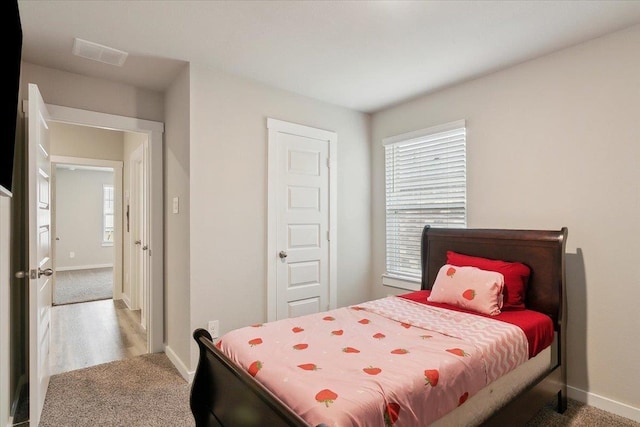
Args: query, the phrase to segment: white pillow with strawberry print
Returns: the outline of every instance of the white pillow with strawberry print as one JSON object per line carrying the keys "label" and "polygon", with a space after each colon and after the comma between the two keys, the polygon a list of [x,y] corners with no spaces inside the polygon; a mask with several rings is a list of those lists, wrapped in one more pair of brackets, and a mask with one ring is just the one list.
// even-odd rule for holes
{"label": "white pillow with strawberry print", "polygon": [[500,314],[503,302],[504,275],[500,273],[467,266],[462,267],[445,264],[439,271],[431,291],[428,301],[453,305],[468,310],[490,315]]}

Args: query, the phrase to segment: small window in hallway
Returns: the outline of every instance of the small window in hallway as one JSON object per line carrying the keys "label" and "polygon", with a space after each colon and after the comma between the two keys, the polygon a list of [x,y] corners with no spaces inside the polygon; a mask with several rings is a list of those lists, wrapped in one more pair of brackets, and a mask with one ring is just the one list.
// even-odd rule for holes
{"label": "small window in hallway", "polygon": [[103,185],[103,244],[113,244],[114,226],[114,215],[115,211],[114,206],[114,189],[113,185]]}

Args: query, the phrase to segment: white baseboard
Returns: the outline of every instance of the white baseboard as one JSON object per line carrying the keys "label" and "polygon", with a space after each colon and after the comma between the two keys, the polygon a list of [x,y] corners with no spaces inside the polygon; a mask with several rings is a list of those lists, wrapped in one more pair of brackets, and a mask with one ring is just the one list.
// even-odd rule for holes
{"label": "white baseboard", "polygon": [[165,353],[169,359],[173,364],[181,375],[187,382],[191,384],[195,375],[195,371],[189,371],[185,364],[182,361],[168,345],[165,345]]}
{"label": "white baseboard", "polygon": [[573,387],[569,386],[567,388],[567,397],[614,414],[639,422],[640,422],[640,409],[602,396]]}
{"label": "white baseboard", "polygon": [[131,309],[131,302],[127,294],[125,293],[121,293],[121,299],[125,304],[130,311]]}
{"label": "white baseboard", "polygon": [[112,268],[114,264],[95,264],[93,265],[72,266],[62,267],[56,267],[56,271],[64,271],[81,270],[87,269],[108,268]]}

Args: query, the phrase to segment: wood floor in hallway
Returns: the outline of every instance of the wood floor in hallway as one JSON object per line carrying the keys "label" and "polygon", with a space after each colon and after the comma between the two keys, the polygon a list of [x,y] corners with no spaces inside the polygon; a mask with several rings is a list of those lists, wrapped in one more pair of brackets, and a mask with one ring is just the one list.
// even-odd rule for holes
{"label": "wood floor in hallway", "polygon": [[120,300],[104,300],[55,306],[51,310],[51,337],[50,366],[52,375],[136,356],[147,353],[146,346],[146,332],[140,323],[140,311],[132,311]]}

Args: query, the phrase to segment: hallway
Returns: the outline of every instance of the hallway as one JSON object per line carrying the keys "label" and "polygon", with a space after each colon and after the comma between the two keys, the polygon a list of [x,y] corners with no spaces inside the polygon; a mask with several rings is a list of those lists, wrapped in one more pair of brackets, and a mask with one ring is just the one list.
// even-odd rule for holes
{"label": "hallway", "polygon": [[121,300],[108,299],[97,301],[56,306],[51,308],[51,342],[50,361],[51,375],[136,356],[147,353],[146,346],[146,332],[140,324],[140,311],[130,311]]}

